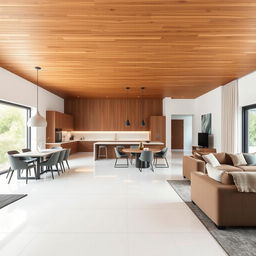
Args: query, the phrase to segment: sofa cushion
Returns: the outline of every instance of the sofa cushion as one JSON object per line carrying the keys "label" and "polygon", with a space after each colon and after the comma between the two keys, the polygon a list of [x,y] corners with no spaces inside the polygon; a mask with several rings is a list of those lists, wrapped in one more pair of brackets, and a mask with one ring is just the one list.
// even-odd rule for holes
{"label": "sofa cushion", "polygon": [[220,164],[218,160],[217,161],[216,157],[211,153],[207,155],[204,155],[202,156],[205,161],[213,167],[221,166],[220,165]]}
{"label": "sofa cushion", "polygon": [[256,154],[244,153],[243,154],[243,155],[247,163],[247,165],[256,166]]}
{"label": "sofa cushion", "polygon": [[222,176],[221,177],[221,183],[227,185],[232,185],[236,184],[234,183],[233,176],[229,173],[231,172],[223,172]]}
{"label": "sofa cushion", "polygon": [[209,177],[219,182],[221,182],[221,177],[224,172],[225,171],[220,170],[208,163],[206,165],[206,169]]}
{"label": "sofa cushion", "polygon": [[193,154],[194,158],[205,162],[205,161],[200,153],[194,152]]}
{"label": "sofa cushion", "polygon": [[251,172],[256,172],[256,166],[239,166],[239,169],[240,167],[243,171],[248,172],[248,171]]}
{"label": "sofa cushion", "polygon": [[214,153],[214,155],[221,165],[222,164],[228,164],[233,165],[232,159],[230,158],[229,154],[225,153],[226,152],[223,152],[219,153]]}
{"label": "sofa cushion", "polygon": [[238,171],[242,171],[241,167],[237,167],[230,165],[225,164],[221,164],[222,165],[218,166],[218,169],[223,170],[227,172]]}
{"label": "sofa cushion", "polygon": [[240,154],[229,154],[233,162],[233,165],[236,166],[243,166],[247,165],[247,162],[246,162],[244,157],[242,153],[238,153]]}

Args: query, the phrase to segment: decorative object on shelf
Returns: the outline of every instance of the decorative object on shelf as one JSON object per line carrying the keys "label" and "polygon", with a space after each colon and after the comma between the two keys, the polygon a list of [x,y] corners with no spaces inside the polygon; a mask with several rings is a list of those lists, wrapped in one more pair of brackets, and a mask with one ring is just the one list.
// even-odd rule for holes
{"label": "decorative object on shelf", "polygon": [[141,126],[145,126],[144,113],[144,109],[143,106],[144,108],[143,103],[143,92],[145,88],[146,87],[141,87],[141,115],[142,117]]}
{"label": "decorative object on shelf", "polygon": [[36,114],[28,120],[27,125],[29,127],[45,127],[47,126],[47,122],[45,118],[40,115],[38,108],[38,73],[40,69],[41,71],[41,67],[35,67],[35,68],[37,72],[37,94],[36,105],[37,103],[36,110]]}
{"label": "decorative object on shelf", "polygon": [[207,114],[201,115],[201,131],[202,133],[206,133],[211,134],[211,113],[209,113]]}
{"label": "decorative object on shelf", "polygon": [[129,120],[128,117],[128,95],[130,87],[126,87],[126,118],[127,118],[125,122],[125,126],[130,126],[131,125]]}
{"label": "decorative object on shelf", "polygon": [[144,146],[143,142],[140,142],[139,147],[137,147],[141,150],[145,149],[144,148]]}

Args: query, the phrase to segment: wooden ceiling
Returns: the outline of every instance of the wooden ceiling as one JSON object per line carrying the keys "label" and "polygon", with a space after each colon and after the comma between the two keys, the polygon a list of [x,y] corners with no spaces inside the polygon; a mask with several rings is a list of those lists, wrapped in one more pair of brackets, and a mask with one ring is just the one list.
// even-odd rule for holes
{"label": "wooden ceiling", "polygon": [[43,68],[40,74],[40,84],[47,89],[65,97],[120,97],[125,96],[125,86],[131,86],[130,96],[138,96],[141,85],[146,87],[145,96],[152,97],[194,98],[208,91],[246,74],[256,69],[256,0],[182,0],[178,1],[168,0],[42,0],[1,0],[0,5],[0,65],[5,68],[29,80],[35,82],[36,73],[33,67],[38,65]]}

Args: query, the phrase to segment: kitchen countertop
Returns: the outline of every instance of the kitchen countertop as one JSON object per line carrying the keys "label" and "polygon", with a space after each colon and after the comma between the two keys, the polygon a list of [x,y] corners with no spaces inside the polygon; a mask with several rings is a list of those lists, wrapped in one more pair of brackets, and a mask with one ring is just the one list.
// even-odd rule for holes
{"label": "kitchen countertop", "polygon": [[46,143],[46,145],[59,145],[69,143],[76,142],[80,140],[70,140],[68,141],[60,142],[50,143]]}
{"label": "kitchen countertop", "polygon": [[[94,145],[117,145],[121,144],[130,145],[138,144],[139,145],[141,141],[101,141],[103,142],[97,141],[99,142],[94,143]],[[144,145],[164,145],[164,143],[162,142],[155,141],[145,142],[142,141]]]}

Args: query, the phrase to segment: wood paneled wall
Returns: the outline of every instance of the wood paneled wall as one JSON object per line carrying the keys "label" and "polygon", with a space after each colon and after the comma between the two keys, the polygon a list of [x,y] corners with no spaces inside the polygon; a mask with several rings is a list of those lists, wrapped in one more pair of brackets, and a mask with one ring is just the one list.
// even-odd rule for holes
{"label": "wood paneled wall", "polygon": [[[75,98],[77,99],[65,99],[65,113],[70,114],[74,117],[74,129],[78,131],[142,131],[150,129],[149,124],[150,120],[150,116],[155,116],[162,115],[162,99],[143,99],[142,101],[139,99],[103,99],[87,98],[82,99]],[[131,124],[129,127],[125,127],[125,121],[127,118],[127,114]],[[141,121],[143,117],[146,123],[145,127],[141,126]]]}

